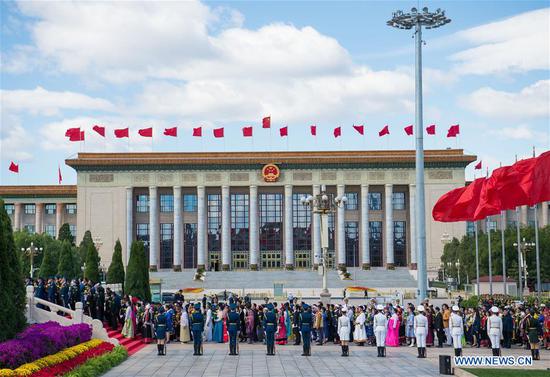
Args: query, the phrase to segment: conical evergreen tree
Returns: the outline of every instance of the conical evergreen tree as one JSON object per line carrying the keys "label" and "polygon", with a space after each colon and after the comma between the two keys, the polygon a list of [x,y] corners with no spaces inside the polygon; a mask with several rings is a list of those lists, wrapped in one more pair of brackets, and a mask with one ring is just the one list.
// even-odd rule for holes
{"label": "conical evergreen tree", "polygon": [[151,301],[151,294],[149,284],[149,280],[148,263],[145,257],[145,251],[143,242],[139,241],[134,241],[131,246],[131,251],[126,273],[125,293],[129,295],[135,296],[146,301]]}
{"label": "conical evergreen tree", "polygon": [[56,276],[58,269],[58,258],[59,254],[58,245],[54,242],[49,242],[44,248],[44,253],[41,265],[40,267],[39,276],[47,279],[48,278]]}
{"label": "conical evergreen tree", "polygon": [[68,279],[73,279],[75,276],[74,260],[73,250],[71,244],[66,239],[62,244],[61,254],[60,252],[57,274]]}
{"label": "conical evergreen tree", "polygon": [[123,263],[122,258],[122,249],[121,244],[118,239],[115,245],[111,263],[108,270],[107,277],[107,283],[112,284],[124,284],[125,275]]}
{"label": "conical evergreen tree", "polygon": [[85,233],[83,238],[79,246],[79,254],[81,266],[87,261],[87,255],[89,248],[90,245],[94,245],[91,233],[88,229]]}
{"label": "conical evergreen tree", "polygon": [[58,236],[58,240],[61,241],[69,241],[70,245],[74,244],[74,238],[72,234],[71,235],[70,227],[68,223],[64,223],[59,230]]}
{"label": "conical evergreen tree", "polygon": [[7,213],[4,207],[4,202],[0,198],[0,267],[2,270],[0,274],[0,342],[4,341],[13,337],[24,328],[26,322],[25,315],[26,291],[20,264],[16,253],[11,222]]}
{"label": "conical evergreen tree", "polygon": [[88,249],[86,263],[84,273],[84,277],[94,282],[99,282],[100,280],[99,268],[100,260],[97,250],[93,244],[88,245]]}

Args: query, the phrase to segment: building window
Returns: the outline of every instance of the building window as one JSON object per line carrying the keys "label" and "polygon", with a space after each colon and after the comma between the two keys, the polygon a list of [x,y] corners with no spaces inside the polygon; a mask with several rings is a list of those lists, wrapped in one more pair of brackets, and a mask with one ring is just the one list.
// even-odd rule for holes
{"label": "building window", "polygon": [[[261,252],[261,256],[262,266],[263,269],[280,269],[282,264],[281,252],[280,251],[276,252],[271,252],[263,251],[265,252]],[[267,194],[270,195],[272,194]]]}
{"label": "building window", "polygon": [[475,228],[476,224],[475,222],[467,221],[466,224],[466,232],[467,236],[474,236],[475,234]]}
{"label": "building window", "polygon": [[393,192],[392,197],[392,201],[393,209],[396,210],[405,210],[405,193],[403,192]]}
{"label": "building window", "polygon": [[174,208],[174,199],[172,194],[161,194],[160,197],[160,212],[173,212]]}
{"label": "building window", "polygon": [[351,221],[349,222],[345,222],[345,244],[346,262],[346,266],[359,267],[359,227],[358,222]]}
{"label": "building window", "polygon": [[75,215],[77,212],[77,205],[75,204],[66,204],[65,209],[66,214],[73,215]]}
{"label": "building window", "polygon": [[183,210],[186,212],[196,212],[197,210],[197,195],[195,194],[184,194],[183,197]]}
{"label": "building window", "polygon": [[140,195],[136,195],[136,212],[139,213],[145,213],[149,212],[149,196],[146,194],[138,194]]}
{"label": "building window", "polygon": [[208,228],[208,251],[221,251],[221,194],[210,194],[207,196]]}
{"label": "building window", "polygon": [[35,225],[33,224],[24,224],[22,228],[30,234],[34,234],[35,232]]}
{"label": "building window", "polygon": [[371,266],[376,267],[382,267],[383,263],[382,246],[382,221],[369,221],[369,237],[370,256],[371,260],[370,262]]}
{"label": "building window", "polygon": [[406,237],[406,221],[394,221],[394,260],[395,266],[400,266],[402,267],[407,266]]}
{"label": "building window", "polygon": [[345,209],[348,210],[358,210],[358,193],[356,192],[348,192],[350,193],[345,193],[345,197],[347,198],[347,202],[345,204]]}
{"label": "building window", "polygon": [[69,225],[70,232],[73,238],[76,239],[77,229],[76,225]]}
{"label": "building window", "polygon": [[248,269],[249,263],[249,253],[240,251],[241,252],[236,252],[232,253],[232,268],[235,269]]}
{"label": "building window", "polygon": [[378,211],[382,210],[382,194],[379,192],[371,192],[368,194],[369,210],[374,211]]}
{"label": "building window", "polygon": [[[260,225],[260,251],[282,251],[282,236],[283,214],[283,196],[279,193],[261,193],[259,197]],[[267,260],[271,260],[270,257],[266,256]],[[262,261],[262,265],[265,266]]]}
{"label": "building window", "polygon": [[249,194],[230,194],[231,216],[231,251],[249,251]]}
{"label": "building window", "polygon": [[51,224],[46,224],[45,227],[45,232],[53,238],[57,237],[56,236],[56,226]]}
{"label": "building window", "polygon": [[191,269],[192,268],[196,268],[197,264],[197,223],[184,223],[184,253],[183,268]]}
{"label": "building window", "polygon": [[8,215],[10,215],[14,214],[15,206],[14,204],[4,204],[4,208],[6,211]]}
{"label": "building window", "polygon": [[160,223],[160,268],[173,268],[173,223]]}
{"label": "building window", "polygon": [[292,193],[292,205],[293,227],[293,247],[294,251],[307,251],[311,252],[311,209],[300,202],[300,198],[310,195],[306,193]]}
{"label": "building window", "polygon": [[35,204],[25,204],[24,207],[24,213],[27,214],[35,214],[36,212],[36,208]]}
{"label": "building window", "polygon": [[46,204],[45,207],[45,214],[50,215],[55,215],[56,213],[56,204]]}
{"label": "building window", "polygon": [[139,223],[137,224],[136,225],[136,240],[138,241],[142,241],[144,245],[146,256],[147,263],[149,263],[149,224],[147,223]]}
{"label": "building window", "polygon": [[327,268],[334,268],[336,260],[335,255],[335,214],[336,213],[332,212],[328,214],[328,241],[329,243],[327,253]]}

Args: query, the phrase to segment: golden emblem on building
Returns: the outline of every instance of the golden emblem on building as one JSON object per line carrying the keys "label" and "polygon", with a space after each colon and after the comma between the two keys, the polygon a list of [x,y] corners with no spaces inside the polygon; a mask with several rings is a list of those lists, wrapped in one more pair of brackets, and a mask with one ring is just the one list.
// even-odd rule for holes
{"label": "golden emblem on building", "polygon": [[280,170],[278,166],[274,164],[266,164],[262,169],[262,175],[263,177],[265,182],[276,182],[280,175]]}

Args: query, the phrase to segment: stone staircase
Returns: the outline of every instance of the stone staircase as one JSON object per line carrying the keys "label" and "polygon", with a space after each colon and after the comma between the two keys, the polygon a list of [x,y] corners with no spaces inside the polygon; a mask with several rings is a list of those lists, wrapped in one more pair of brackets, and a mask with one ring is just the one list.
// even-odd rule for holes
{"label": "stone staircase", "polygon": [[118,340],[119,345],[123,346],[127,351],[129,356],[134,354],[148,345],[144,342],[141,334],[137,334],[135,338],[125,338],[121,333],[121,326],[116,330],[112,330],[104,323],[104,327],[109,337],[113,338]]}

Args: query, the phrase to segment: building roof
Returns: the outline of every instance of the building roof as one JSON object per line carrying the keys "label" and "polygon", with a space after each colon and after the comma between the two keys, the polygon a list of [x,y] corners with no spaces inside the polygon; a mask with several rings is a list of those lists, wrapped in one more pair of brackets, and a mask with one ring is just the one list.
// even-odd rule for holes
{"label": "building roof", "polygon": [[[76,158],[67,159],[66,164],[78,170],[134,170],[146,168],[173,169],[181,168],[190,169],[217,169],[243,167],[253,168],[270,163],[274,163],[286,167],[304,168],[317,166],[339,168],[413,168],[415,161],[415,150],[385,150],[383,151],[303,151],[291,152],[287,151],[267,152],[169,152],[139,153],[79,153]],[[462,149],[447,149],[443,150],[425,150],[425,165],[429,168],[448,167],[463,168],[477,159],[472,155],[465,155]]]}
{"label": "building roof", "polygon": [[0,197],[72,197],[72,196],[76,197],[77,193],[77,185],[38,185],[34,186],[24,185],[15,186],[0,186]]}
{"label": "building roof", "polygon": [[[503,276],[501,275],[493,275],[492,278],[492,282],[494,283],[503,282]],[[489,281],[489,276],[480,276],[479,281],[480,279],[480,283],[488,283]],[[515,282],[517,281],[513,278],[507,277],[506,280],[508,282]],[[471,279],[471,283],[477,283],[477,279],[473,279],[472,281]]]}

